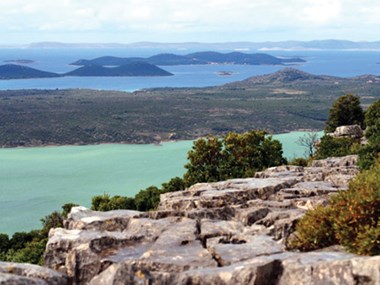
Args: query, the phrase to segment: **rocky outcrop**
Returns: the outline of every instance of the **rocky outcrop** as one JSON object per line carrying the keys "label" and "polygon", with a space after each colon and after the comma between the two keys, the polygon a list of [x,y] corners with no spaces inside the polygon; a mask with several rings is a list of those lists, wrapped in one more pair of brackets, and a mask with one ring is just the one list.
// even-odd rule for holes
{"label": "rocky outcrop", "polygon": [[364,133],[360,126],[358,125],[347,125],[345,126],[340,126],[336,128],[335,132],[331,134],[332,136],[337,137],[342,137],[357,138],[355,139],[362,138],[364,134]]}
{"label": "rocky outcrop", "polygon": [[14,263],[0,262],[0,284],[12,284],[35,285],[65,285],[69,283],[68,278],[64,275],[58,273],[53,270],[35,265],[29,264],[22,264]]}
{"label": "rocky outcrop", "polygon": [[297,222],[306,210],[327,202],[327,196],[347,188],[347,182],[357,173],[355,156],[335,158],[314,162],[311,167],[286,166],[275,167],[256,174],[254,178],[236,179],[221,182],[197,184],[184,191],[163,194],[157,211],[149,212],[125,211],[95,212],[83,207],[73,208],[64,227],[51,230],[45,256],[45,265],[67,275],[73,284],[263,284],[379,284],[380,257],[360,257],[346,253],[342,250],[330,249],[323,252],[302,253],[286,251],[286,240]]}

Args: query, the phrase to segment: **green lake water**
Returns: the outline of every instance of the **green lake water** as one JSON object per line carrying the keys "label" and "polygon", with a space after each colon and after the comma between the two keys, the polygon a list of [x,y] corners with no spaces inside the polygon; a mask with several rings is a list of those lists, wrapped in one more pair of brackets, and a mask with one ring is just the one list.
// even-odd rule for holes
{"label": "green lake water", "polygon": [[[17,231],[26,231],[40,227],[40,219],[55,210],[61,210],[61,205],[71,202],[89,207],[91,203],[91,197],[105,193],[112,195],[134,196],[138,191],[152,185],[159,186],[173,177],[182,175],[185,171],[183,167],[187,159],[187,152],[191,149],[192,141],[166,142],[160,146],[152,145],[135,145],[109,144],[85,146],[68,146],[0,149],[0,232],[11,234]],[[291,158],[298,156],[304,156],[305,148],[298,145],[297,140],[305,132],[293,132],[273,136],[282,142],[285,156]]]}

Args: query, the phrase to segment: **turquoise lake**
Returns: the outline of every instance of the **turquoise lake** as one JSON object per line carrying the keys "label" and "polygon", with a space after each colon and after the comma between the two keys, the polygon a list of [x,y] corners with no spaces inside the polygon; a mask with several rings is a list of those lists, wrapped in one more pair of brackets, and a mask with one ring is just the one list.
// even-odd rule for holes
{"label": "turquoise lake", "polygon": [[[40,227],[40,219],[55,210],[60,210],[61,205],[72,202],[89,207],[91,203],[91,197],[105,193],[112,195],[134,196],[138,191],[152,185],[159,186],[173,177],[182,175],[185,171],[183,167],[187,160],[187,152],[191,149],[192,141],[164,142],[161,146],[153,145],[136,145],[108,144],[85,146],[68,146],[46,147],[0,149],[0,232],[11,234],[17,231],[26,231]],[[273,136],[282,142],[285,156],[289,158],[304,155],[305,149],[296,143],[298,138],[306,133],[302,132],[293,132]]]}

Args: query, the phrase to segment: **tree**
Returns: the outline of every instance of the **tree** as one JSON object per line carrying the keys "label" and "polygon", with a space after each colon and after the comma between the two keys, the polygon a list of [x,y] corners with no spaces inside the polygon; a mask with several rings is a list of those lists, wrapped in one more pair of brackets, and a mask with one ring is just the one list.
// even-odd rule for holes
{"label": "tree", "polygon": [[179,177],[174,177],[168,182],[162,184],[162,192],[166,193],[167,192],[172,192],[177,191],[184,190],[186,187],[185,183],[183,179]]}
{"label": "tree", "polygon": [[316,145],[319,140],[319,138],[318,133],[314,132],[309,132],[298,139],[297,142],[300,146],[306,147],[306,156],[310,158],[311,158],[314,156],[316,149]]}
{"label": "tree", "polygon": [[188,158],[189,162],[184,166],[187,170],[184,176],[184,179],[187,186],[189,186],[199,182],[214,182],[220,180],[220,165],[222,161],[222,142],[216,137],[211,136],[205,139],[201,138],[194,142],[192,149],[188,153]]}
{"label": "tree", "polygon": [[377,100],[377,101],[370,105],[365,113],[365,123],[367,127],[370,127],[375,125],[378,120],[380,120],[380,100]]}
{"label": "tree", "polygon": [[359,97],[352,94],[348,94],[338,98],[334,103],[331,109],[330,109],[328,121],[326,123],[325,132],[334,132],[337,127],[345,125],[350,125],[357,124],[364,128],[364,114],[361,106],[360,105],[360,101]]}
{"label": "tree", "polygon": [[160,194],[162,193],[161,190],[154,186],[150,186],[144,190],[142,190],[138,193],[135,196],[135,201],[136,209],[140,211],[147,211],[156,209],[160,201]]}
{"label": "tree", "polygon": [[252,177],[256,171],[259,171],[271,166],[280,165],[287,162],[282,155],[282,146],[279,141],[274,140],[263,131],[254,130],[242,134],[232,133],[228,133],[222,140],[215,137],[210,137],[206,139],[201,139],[194,142],[193,149],[188,153],[189,162],[184,166],[187,170],[184,176],[186,186],[190,186],[199,182],[213,182],[233,178]]}

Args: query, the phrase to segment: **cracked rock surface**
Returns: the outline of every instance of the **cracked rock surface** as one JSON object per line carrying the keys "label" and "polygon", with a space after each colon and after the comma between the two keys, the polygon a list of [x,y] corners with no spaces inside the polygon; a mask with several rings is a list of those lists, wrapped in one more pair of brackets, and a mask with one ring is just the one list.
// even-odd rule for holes
{"label": "cracked rock surface", "polygon": [[285,251],[285,242],[297,222],[307,210],[321,204],[325,205],[329,195],[347,188],[347,183],[357,172],[355,155],[342,158],[333,158],[314,162],[311,167],[285,166],[275,167],[256,174],[254,178],[236,179],[221,182],[197,184],[184,191],[163,194],[157,211],[149,212],[125,211],[96,212],[82,207],[73,208],[63,227],[51,230],[45,256],[45,265],[67,276],[71,284],[228,284],[380,284],[380,257],[359,257],[334,248],[318,252],[302,253]]}

